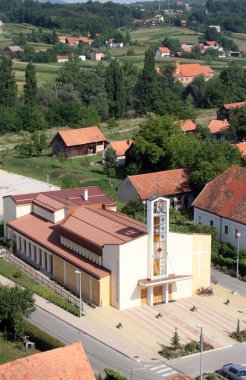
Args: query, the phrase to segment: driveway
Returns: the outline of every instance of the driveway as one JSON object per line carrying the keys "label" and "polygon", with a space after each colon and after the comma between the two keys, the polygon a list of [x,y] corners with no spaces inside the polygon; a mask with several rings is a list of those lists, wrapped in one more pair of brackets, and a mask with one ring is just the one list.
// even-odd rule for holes
{"label": "driveway", "polygon": [[30,193],[36,192],[49,191],[52,189],[58,190],[59,187],[51,185],[50,184],[27,177],[8,172],[6,171],[0,170],[0,220],[3,219],[3,202],[2,197],[8,195],[12,195]]}

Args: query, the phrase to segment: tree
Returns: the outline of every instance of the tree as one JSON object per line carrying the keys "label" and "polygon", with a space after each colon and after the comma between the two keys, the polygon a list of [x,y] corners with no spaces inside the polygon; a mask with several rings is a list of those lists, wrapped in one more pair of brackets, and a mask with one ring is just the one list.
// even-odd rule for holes
{"label": "tree", "polygon": [[236,108],[231,112],[230,117],[229,140],[233,140],[238,139],[242,141],[246,139],[246,106],[242,107]]}
{"label": "tree", "polygon": [[25,75],[26,81],[24,87],[24,103],[27,104],[33,105],[36,104],[37,98],[37,85],[36,74],[35,65],[31,64],[33,63],[28,63],[25,70]]}
{"label": "tree", "polygon": [[115,150],[109,146],[106,150],[104,158],[104,166],[106,174],[109,176],[110,180],[110,185],[111,183],[111,177],[115,174],[115,170],[117,163],[117,158]]}
{"label": "tree", "polygon": [[23,319],[29,317],[31,313],[35,310],[35,303],[34,299],[33,294],[29,289],[24,289],[17,287],[12,287],[0,285],[0,325],[5,327],[11,331],[11,333],[15,335],[22,332],[22,326],[21,326]]}
{"label": "tree", "polygon": [[166,47],[170,49],[170,51],[175,52],[181,51],[181,45],[179,39],[177,39],[165,37],[165,38],[162,42],[162,46]]}
{"label": "tree", "polygon": [[122,373],[116,371],[109,368],[105,368],[104,371],[106,375],[105,380],[127,380],[127,378],[121,374]]}
{"label": "tree", "polygon": [[0,105],[2,105],[6,107],[11,107],[15,105],[16,104],[17,96],[17,88],[14,74],[12,70],[12,60],[8,58],[4,57],[1,62],[0,67]]}
{"label": "tree", "polygon": [[24,135],[21,143],[16,145],[15,148],[18,153],[22,156],[40,156],[42,152],[46,147],[47,149],[47,137],[45,133],[41,132],[36,132],[30,136],[26,135]]}
{"label": "tree", "polygon": [[111,117],[120,118],[125,110],[126,108],[125,84],[124,79],[124,73],[122,68],[118,60],[112,60],[109,65],[106,72],[105,86],[109,101],[109,114]]}
{"label": "tree", "polygon": [[38,106],[33,106],[29,104],[27,104],[22,106],[17,109],[17,114],[19,118],[19,122],[18,129],[21,130],[25,130],[31,132],[33,132],[41,130],[46,128],[47,124],[45,116],[41,109],[40,110]]}
{"label": "tree", "polygon": [[143,202],[139,199],[135,200],[128,201],[122,208],[121,211],[122,212],[131,217],[137,220],[144,222],[144,207]]}
{"label": "tree", "polygon": [[139,108],[142,113],[154,112],[156,108],[156,103],[158,95],[157,90],[157,76],[155,68],[155,64],[154,59],[155,55],[154,50],[148,49],[145,53],[145,57],[143,70],[140,78],[138,84],[138,94]]}
{"label": "tree", "polygon": [[180,340],[177,329],[176,327],[175,330],[173,337],[171,339],[171,345],[173,349],[179,349],[181,347]]}

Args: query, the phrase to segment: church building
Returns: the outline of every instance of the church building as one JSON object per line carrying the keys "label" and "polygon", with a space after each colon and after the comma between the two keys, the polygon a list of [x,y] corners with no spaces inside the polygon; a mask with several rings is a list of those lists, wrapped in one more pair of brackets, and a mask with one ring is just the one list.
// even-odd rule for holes
{"label": "church building", "polygon": [[157,303],[163,302],[167,303],[178,298],[189,297],[200,287],[210,286],[211,236],[207,234],[169,232],[169,200],[163,197],[155,196],[147,201],[147,225],[116,211],[116,204],[96,186],[82,188],[18,195],[4,196],[4,214],[5,238],[15,241],[15,254],[78,295],[80,293],[75,271],[81,271],[81,297],[100,307],[112,306],[120,310],[145,304],[152,306]]}

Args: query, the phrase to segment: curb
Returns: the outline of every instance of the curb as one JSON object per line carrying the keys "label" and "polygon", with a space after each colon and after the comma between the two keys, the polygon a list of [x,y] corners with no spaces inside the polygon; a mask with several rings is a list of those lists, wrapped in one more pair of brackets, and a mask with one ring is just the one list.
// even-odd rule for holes
{"label": "curb", "polygon": [[[227,349],[233,347],[233,345],[228,345],[226,346],[225,346],[209,350],[203,351],[203,355],[204,354],[212,352],[211,353],[213,352],[222,350]],[[199,352],[197,353],[195,353],[190,355],[182,356],[180,359],[182,360],[187,358],[191,358],[192,357],[201,355],[201,353]]]}
{"label": "curb", "polygon": [[[142,360],[140,360],[140,361],[133,358],[133,357],[126,354],[119,350],[120,349],[115,348],[101,340],[95,337],[91,334],[83,330],[64,320],[60,317],[50,311],[49,311],[43,307],[38,305],[36,305],[36,307],[41,309],[50,314],[54,316],[63,322],[72,327],[78,331],[83,333],[83,334],[88,336],[110,348],[128,358],[128,359],[132,359],[134,361],[138,362],[142,362]],[[33,324],[33,321],[32,322]]]}

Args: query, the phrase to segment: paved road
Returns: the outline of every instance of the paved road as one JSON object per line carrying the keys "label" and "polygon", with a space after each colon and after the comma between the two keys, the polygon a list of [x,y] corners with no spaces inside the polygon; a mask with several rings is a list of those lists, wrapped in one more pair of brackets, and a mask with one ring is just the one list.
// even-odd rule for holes
{"label": "paved road", "polygon": [[176,373],[177,371],[163,363],[156,361],[149,363],[139,363],[127,357],[89,336],[77,329],[67,324],[58,318],[37,307],[36,311],[29,317],[30,321],[36,325],[62,341],[66,344],[81,341],[85,350],[91,365],[96,374],[100,374],[98,373],[104,374],[104,368],[108,367],[114,369],[123,373],[128,379],[133,380],[141,379],[146,380],[158,380]]}
{"label": "paved road", "polygon": [[241,281],[235,278],[218,271],[214,269],[212,269],[211,274],[213,277],[213,278],[217,280],[220,285],[232,291],[234,291],[243,296],[246,297],[246,282]]}

